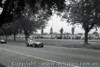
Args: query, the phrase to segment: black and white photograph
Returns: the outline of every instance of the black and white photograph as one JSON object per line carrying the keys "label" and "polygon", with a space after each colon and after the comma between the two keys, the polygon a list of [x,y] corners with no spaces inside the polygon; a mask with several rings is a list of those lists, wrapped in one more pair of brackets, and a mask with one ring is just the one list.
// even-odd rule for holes
{"label": "black and white photograph", "polygon": [[100,67],[100,0],[0,0],[0,67]]}

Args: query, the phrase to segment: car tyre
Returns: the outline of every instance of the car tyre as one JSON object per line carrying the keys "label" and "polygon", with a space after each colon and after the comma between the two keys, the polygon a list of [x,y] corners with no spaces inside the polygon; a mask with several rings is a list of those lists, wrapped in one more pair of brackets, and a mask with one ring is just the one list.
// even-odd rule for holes
{"label": "car tyre", "polygon": [[41,44],[40,46],[41,48],[44,47],[44,44]]}
{"label": "car tyre", "polygon": [[33,47],[35,46],[31,45],[29,46]]}
{"label": "car tyre", "polygon": [[36,47],[36,44],[33,44],[33,47]]}
{"label": "car tyre", "polygon": [[29,47],[29,44],[26,44],[26,47]]}

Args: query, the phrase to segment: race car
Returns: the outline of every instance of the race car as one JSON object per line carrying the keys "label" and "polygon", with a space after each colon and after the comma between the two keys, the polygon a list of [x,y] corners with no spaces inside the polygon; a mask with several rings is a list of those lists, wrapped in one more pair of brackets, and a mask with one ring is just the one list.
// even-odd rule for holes
{"label": "race car", "polygon": [[0,39],[0,43],[2,44],[6,44],[8,42],[4,39]]}
{"label": "race car", "polygon": [[43,43],[35,41],[36,40],[30,39],[26,42],[26,46],[29,47],[43,47],[45,45]]}

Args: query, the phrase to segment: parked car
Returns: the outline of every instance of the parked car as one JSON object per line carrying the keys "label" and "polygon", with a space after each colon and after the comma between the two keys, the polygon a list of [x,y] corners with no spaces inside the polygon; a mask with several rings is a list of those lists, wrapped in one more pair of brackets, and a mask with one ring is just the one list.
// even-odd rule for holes
{"label": "parked car", "polygon": [[30,39],[26,42],[26,46],[29,47],[43,47],[45,45],[43,43],[35,41],[34,39]]}
{"label": "parked car", "polygon": [[6,44],[8,42],[4,39],[0,39],[0,43],[2,44]]}

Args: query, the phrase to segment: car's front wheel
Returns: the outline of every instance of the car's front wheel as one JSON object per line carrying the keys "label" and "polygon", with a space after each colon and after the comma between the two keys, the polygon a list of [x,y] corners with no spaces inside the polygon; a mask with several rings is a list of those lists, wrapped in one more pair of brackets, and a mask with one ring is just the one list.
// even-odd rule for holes
{"label": "car's front wheel", "polygon": [[44,47],[44,44],[41,44],[40,47]]}
{"label": "car's front wheel", "polygon": [[30,44],[26,43],[26,47],[29,47],[29,45]]}

